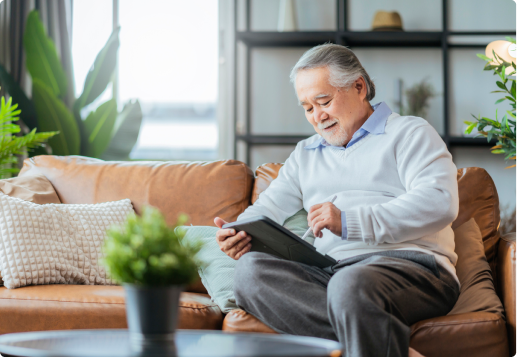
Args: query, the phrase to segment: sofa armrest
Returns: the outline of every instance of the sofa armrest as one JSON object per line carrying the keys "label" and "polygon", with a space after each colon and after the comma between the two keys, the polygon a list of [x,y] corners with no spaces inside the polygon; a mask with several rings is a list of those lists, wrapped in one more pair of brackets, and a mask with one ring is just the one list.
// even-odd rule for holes
{"label": "sofa armrest", "polygon": [[498,248],[497,269],[497,275],[499,295],[505,308],[507,327],[508,338],[511,356],[515,356],[516,342],[516,264],[516,233],[510,233],[501,237]]}

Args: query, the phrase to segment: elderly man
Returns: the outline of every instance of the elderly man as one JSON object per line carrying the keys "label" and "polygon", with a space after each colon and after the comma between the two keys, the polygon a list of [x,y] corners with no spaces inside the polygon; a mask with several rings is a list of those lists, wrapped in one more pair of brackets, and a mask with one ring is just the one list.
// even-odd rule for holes
{"label": "elderly man", "polygon": [[[323,269],[277,258],[267,254],[249,251],[251,238],[245,233],[222,228],[216,236],[221,250],[234,259],[238,259],[234,287],[237,304],[278,332],[340,340],[346,356],[408,356],[409,350],[410,326],[420,320],[448,314],[459,296],[459,283],[455,271],[454,235],[451,224],[458,214],[458,192],[455,166],[445,144],[435,130],[422,118],[400,115],[392,112],[385,102],[369,105],[375,94],[375,86],[353,52],[343,46],[326,44],[308,50],[293,68],[291,75],[300,104],[317,134],[299,143],[280,171],[278,177],[238,219],[264,215],[281,224],[289,217],[303,208],[309,212],[308,221],[316,237],[315,248],[339,261],[333,266]],[[214,222],[221,228],[225,221],[217,217]],[[334,204],[328,202],[335,194]]]}

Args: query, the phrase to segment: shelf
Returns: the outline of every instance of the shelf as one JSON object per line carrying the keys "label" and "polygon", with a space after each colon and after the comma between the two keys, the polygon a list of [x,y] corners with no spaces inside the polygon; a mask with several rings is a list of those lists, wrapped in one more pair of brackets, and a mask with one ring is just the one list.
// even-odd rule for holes
{"label": "shelf", "polygon": [[442,32],[375,32],[371,31],[365,32],[266,32],[251,32],[236,32],[237,39],[253,47],[277,46],[288,47],[293,47],[314,46],[328,42],[334,43],[339,42],[348,46],[359,47],[370,47],[374,46],[391,47],[441,47]]}
{"label": "shelf", "polygon": [[[313,135],[237,135],[236,138],[249,144],[254,145],[295,145],[300,141],[306,139]],[[458,137],[448,137],[449,147],[457,146],[480,147],[490,147],[495,145],[495,141],[487,142],[486,138]],[[447,138],[442,136],[442,139],[447,143]]]}
{"label": "shelf", "polygon": [[[243,32],[236,32],[237,39],[252,47],[309,47],[328,42],[334,43],[339,42],[345,45],[353,47],[441,47],[444,32],[440,31],[406,31],[398,32],[366,31],[362,32],[348,31],[329,31],[323,32],[319,31],[309,32],[261,32],[245,31]],[[515,31],[493,31],[489,32],[475,31],[459,31],[455,32],[446,32],[444,36],[500,36],[511,35],[515,36]],[[449,44],[448,47],[467,47],[472,48],[485,46],[487,45],[457,44]]]}
{"label": "shelf", "polygon": [[491,147],[495,145],[497,141],[493,140],[489,143],[486,138],[482,137],[481,138],[463,137],[450,137],[449,140],[449,145],[452,146],[458,146],[481,147]]}
{"label": "shelf", "polygon": [[337,35],[337,32],[237,32],[236,35],[237,40],[239,40],[252,47],[264,47],[268,46],[275,47],[279,46],[284,47],[311,47],[328,42],[335,43]]}
{"label": "shelf", "polygon": [[443,32],[390,32],[368,31],[366,32],[345,32],[341,35],[345,45],[352,47],[441,47],[442,36]]}

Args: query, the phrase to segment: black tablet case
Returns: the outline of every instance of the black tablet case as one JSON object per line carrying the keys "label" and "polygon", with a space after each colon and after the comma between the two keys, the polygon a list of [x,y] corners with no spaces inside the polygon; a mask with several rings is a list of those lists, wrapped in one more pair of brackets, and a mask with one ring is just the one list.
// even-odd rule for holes
{"label": "black tablet case", "polygon": [[222,227],[225,229],[230,228],[234,228],[237,232],[244,231],[252,237],[251,241],[252,245],[251,251],[268,253],[281,258],[323,268],[336,264],[335,260],[327,255],[319,253],[316,248],[287,229],[265,216],[256,216],[248,219],[226,224]]}

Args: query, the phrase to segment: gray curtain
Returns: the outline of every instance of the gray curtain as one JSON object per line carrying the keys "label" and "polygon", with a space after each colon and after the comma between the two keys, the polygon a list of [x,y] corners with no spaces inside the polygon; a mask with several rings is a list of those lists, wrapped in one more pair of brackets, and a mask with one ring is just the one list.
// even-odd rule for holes
{"label": "gray curtain", "polygon": [[[66,105],[71,105],[74,99],[74,91],[73,70],[71,50],[73,0],[4,0],[0,5],[0,62],[22,87],[27,95],[31,97],[31,83],[30,76],[25,67],[25,55],[22,43],[26,20],[29,12],[34,9],[38,10],[48,35],[54,42],[68,79],[68,92],[64,99]],[[0,96],[6,94],[0,92]]]}

